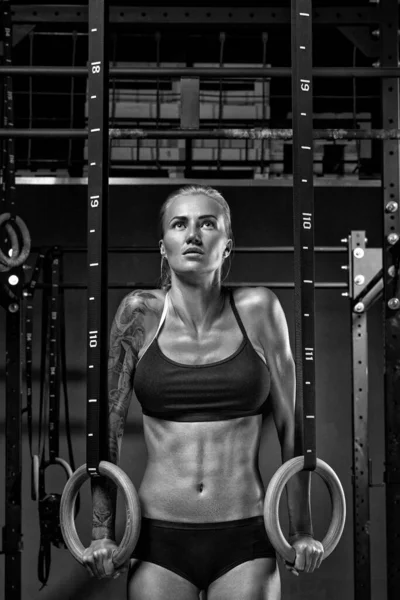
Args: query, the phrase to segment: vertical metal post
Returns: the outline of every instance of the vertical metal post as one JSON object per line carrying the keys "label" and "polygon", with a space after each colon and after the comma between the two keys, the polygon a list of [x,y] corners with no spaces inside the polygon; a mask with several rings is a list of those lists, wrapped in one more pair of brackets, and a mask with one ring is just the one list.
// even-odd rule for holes
{"label": "vertical metal post", "polygon": [[108,0],[89,0],[89,64],[88,87],[88,213],[87,233],[88,247],[88,269],[87,370],[87,469],[90,475],[98,475],[99,462],[107,458],[106,430],[107,420],[107,386],[108,314],[107,308],[108,302],[108,177],[109,152],[108,135],[109,118],[108,75],[109,70],[107,46],[108,40]]}
{"label": "vertical metal post", "polygon": [[[22,268],[17,268],[9,271],[6,276],[15,275],[18,279],[18,284],[11,289],[15,297],[6,307],[6,408],[5,497],[5,525],[3,529],[3,552],[5,556],[5,599],[10,600],[21,600],[22,505],[21,485],[22,473],[22,443],[21,420],[22,403],[21,394],[21,322],[20,301],[22,294]],[[13,139],[5,139],[3,146],[3,178],[1,191],[0,212],[9,212],[15,216],[15,143]],[[1,4],[3,21],[5,65],[11,65],[12,32],[10,0],[2,0]],[[12,84],[11,77],[6,77],[4,87],[4,123],[6,127],[13,127],[14,123]]]}
{"label": "vertical metal post", "polygon": [[369,455],[368,432],[368,345],[367,312],[363,302],[354,302],[354,298],[365,286],[367,275],[367,259],[365,245],[365,231],[352,231],[349,241],[350,287],[352,300],[351,307],[352,331],[352,401],[353,407],[352,416],[353,438],[353,503],[354,525],[354,581],[355,589],[354,600],[370,600],[371,596],[370,563],[370,545],[369,526],[370,514],[369,491]]}
{"label": "vertical metal post", "polygon": [[[400,362],[399,258],[400,217],[399,204],[400,184],[399,141],[384,140],[383,145],[383,215],[384,231],[383,260],[384,293],[385,313],[384,336],[385,426],[385,472],[386,494],[386,535],[387,557],[387,600],[393,600],[399,596],[400,582],[399,556],[400,552],[400,373],[398,366]],[[398,34],[399,24],[398,3],[391,0],[381,0],[381,66],[398,68],[399,54],[398,45],[399,41]],[[399,78],[383,78],[382,83],[382,128],[400,128]]]}

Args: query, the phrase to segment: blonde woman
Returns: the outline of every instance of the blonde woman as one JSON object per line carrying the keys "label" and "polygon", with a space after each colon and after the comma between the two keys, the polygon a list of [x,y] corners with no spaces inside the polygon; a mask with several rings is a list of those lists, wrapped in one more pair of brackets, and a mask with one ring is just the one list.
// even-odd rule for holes
{"label": "blonde woman", "polygon": [[[230,208],[219,192],[210,187],[188,186],[170,195],[161,207],[161,288],[148,291],[134,291],[123,299],[116,314],[111,331],[109,369],[109,441],[110,459],[118,464],[125,422],[133,391],[142,408],[144,433],[148,456],[145,473],[138,491],[142,510],[141,534],[130,563],[116,571],[111,556],[116,547],[114,530],[115,490],[108,481],[94,485],[93,541],[84,556],[88,570],[98,578],[115,577],[128,569],[127,600],[196,600],[202,590],[208,600],[278,600],[280,596],[280,578],[274,550],[267,536],[263,520],[264,489],[258,466],[258,455],[264,423],[273,418],[281,445],[282,461],[295,456],[294,436],[295,375],[285,316],[277,297],[265,287],[230,289],[222,286],[222,272],[233,247]],[[293,572],[311,572],[320,565],[323,555],[322,545],[313,539],[310,519],[309,474],[300,473],[288,482],[287,491],[291,543],[297,551]]]}

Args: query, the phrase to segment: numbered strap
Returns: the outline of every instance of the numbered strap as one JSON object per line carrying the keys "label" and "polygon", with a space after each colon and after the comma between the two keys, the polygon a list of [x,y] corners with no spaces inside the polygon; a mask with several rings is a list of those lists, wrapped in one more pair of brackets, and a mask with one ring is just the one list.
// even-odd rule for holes
{"label": "numbered strap", "polygon": [[[2,181],[2,196],[3,201],[2,212],[10,212],[13,219],[15,215],[15,139],[9,138],[3,142]],[[6,66],[12,66],[12,24],[10,3],[4,0],[2,3],[4,30],[4,61]],[[12,77],[8,76],[4,78],[4,104],[5,108],[4,115],[4,128],[10,128],[14,126],[13,90]]]}
{"label": "numbered strap", "polygon": [[26,398],[26,407],[29,445],[31,459],[33,459],[32,434],[32,358],[33,354],[32,349],[33,325],[33,305],[34,295],[43,264],[45,253],[41,251],[38,255],[32,275],[31,279],[27,285],[23,295],[25,301],[24,314],[25,318],[24,322],[25,352],[25,376]]}
{"label": "numbered strap", "polygon": [[106,432],[107,422],[107,358],[108,316],[107,305],[108,283],[107,261],[108,243],[108,61],[107,43],[108,39],[108,16],[107,3],[103,0],[89,0],[89,60],[88,93],[89,104],[88,115],[88,233],[88,281],[87,384],[87,471],[92,476],[99,475],[98,468],[100,461],[107,458]]}
{"label": "numbered strap", "polygon": [[56,463],[56,459],[59,455],[59,429],[60,407],[60,298],[59,293],[61,253],[56,246],[52,251],[51,272],[51,287],[49,311],[50,315],[49,326],[49,371],[48,375],[49,387],[49,419],[48,428],[49,450],[49,457],[50,463]]}
{"label": "numbered strap", "polygon": [[315,309],[314,288],[314,209],[313,186],[313,114],[312,91],[312,11],[311,0],[292,0],[292,101],[293,123],[293,189],[294,235],[295,326],[296,342],[296,403],[303,411],[303,440],[304,466],[305,470],[314,470],[316,466],[315,405],[315,352],[314,313]]}

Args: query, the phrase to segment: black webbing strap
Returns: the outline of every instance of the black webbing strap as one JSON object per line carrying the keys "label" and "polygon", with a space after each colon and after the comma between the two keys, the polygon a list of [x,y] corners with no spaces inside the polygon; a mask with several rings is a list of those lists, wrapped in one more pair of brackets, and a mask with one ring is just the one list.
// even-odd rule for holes
{"label": "black webbing strap", "polygon": [[[65,425],[66,438],[68,450],[68,458],[69,464],[73,472],[75,471],[75,464],[70,424],[69,403],[69,399],[67,381],[67,370],[66,347],[66,330],[65,307],[65,303],[63,283],[64,279],[64,271],[63,256],[61,253],[59,268],[60,279],[59,294],[59,312],[60,330],[59,334],[60,340],[60,365],[61,383],[63,391],[64,401]],[[80,505],[80,495],[78,494],[75,505],[75,516],[77,515]]]}
{"label": "black webbing strap", "polygon": [[[25,376],[26,398],[26,407],[23,412],[27,412],[27,420],[29,447],[31,459],[33,459],[32,408],[32,357],[33,353],[32,349],[33,323],[33,303],[35,290],[41,273],[44,259],[44,252],[40,251],[36,260],[31,279],[25,287],[24,294],[24,305],[25,325],[24,329],[25,345]],[[33,488],[31,492],[32,499],[34,499]]]}
{"label": "black webbing strap", "polygon": [[314,291],[314,209],[313,186],[313,114],[312,91],[312,5],[311,0],[291,0],[292,74],[293,165],[294,249],[295,312],[296,396],[296,404],[299,410],[303,409],[303,440],[304,470],[314,470],[316,466],[315,393],[315,350],[314,315],[315,306]]}
{"label": "black webbing strap", "polygon": [[107,308],[108,282],[107,260],[108,256],[108,112],[109,101],[108,94],[108,3],[104,0],[89,0],[89,62],[88,85],[88,228],[87,236],[88,262],[87,379],[87,471],[92,476],[97,476],[99,462],[108,458],[107,429],[107,392],[108,312]]}
{"label": "black webbing strap", "polygon": [[52,250],[51,271],[51,280],[50,303],[49,310],[50,314],[49,333],[49,372],[48,376],[49,382],[49,420],[48,424],[49,454],[49,459],[50,463],[55,463],[55,459],[59,456],[59,429],[60,407],[60,301],[59,294],[60,272],[61,253],[57,247]]}
{"label": "black webbing strap", "polygon": [[51,250],[48,250],[45,255],[43,265],[43,275],[42,306],[41,329],[41,348],[40,371],[40,390],[39,413],[38,440],[38,454],[41,466],[45,459],[45,430],[47,425],[48,411],[48,376],[49,370],[48,366],[49,362],[49,328],[48,324],[49,320],[49,306],[50,302],[49,298],[51,290]]}
{"label": "black webbing strap", "polygon": [[[3,199],[2,212],[10,212],[12,220],[15,217],[15,138],[7,138],[3,144],[2,177]],[[12,29],[11,8],[9,0],[2,0],[3,21],[4,31],[4,62],[6,66],[12,66]],[[14,126],[13,91],[12,80],[11,75],[4,78],[4,103],[5,109],[3,117],[4,127],[6,128]]]}
{"label": "black webbing strap", "polygon": [[[47,494],[45,482],[45,471],[50,464],[57,464],[56,459],[59,455],[60,380],[60,276],[61,252],[55,246],[52,250],[48,251],[45,258],[43,282],[45,286],[43,291],[42,328],[41,400],[40,405],[39,441],[39,500],[40,543],[38,559],[38,578],[44,588],[50,575],[51,559],[51,544],[60,547],[64,545],[59,527],[59,512],[60,494]],[[48,446],[49,458],[46,460],[46,444],[44,431],[46,420],[48,427]]]}

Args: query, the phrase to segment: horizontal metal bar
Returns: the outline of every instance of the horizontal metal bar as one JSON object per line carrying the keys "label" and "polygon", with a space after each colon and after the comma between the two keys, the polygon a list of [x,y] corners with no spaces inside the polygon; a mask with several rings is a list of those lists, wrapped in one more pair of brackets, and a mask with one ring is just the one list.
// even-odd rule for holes
{"label": "horizontal metal bar", "polygon": [[[283,140],[291,140],[293,136],[293,129],[271,129],[261,128],[241,129],[237,128],[233,129],[196,130],[188,129],[128,129],[110,128],[109,137],[113,139],[245,139],[260,140],[264,139]],[[400,129],[375,129],[365,130],[343,129],[313,129],[313,139],[332,140],[360,140],[365,139],[388,140],[400,140]],[[63,138],[72,139],[88,137],[88,129],[70,129],[36,128],[32,129],[20,128],[0,129],[0,138]],[[95,135],[96,131],[90,132]]]}
{"label": "horizontal metal bar", "polygon": [[[274,77],[291,77],[293,70],[289,67],[253,67],[176,67],[172,68],[162,67],[110,67],[109,72],[110,78],[125,79],[133,78],[138,79],[153,79],[191,77],[198,77],[210,79],[233,78],[260,79]],[[359,78],[367,78],[400,77],[400,68],[387,67],[316,67],[312,71],[313,77],[340,78],[354,77]],[[11,75],[16,76],[20,75],[37,76],[87,76],[89,66],[66,67],[58,66],[36,66],[22,65],[20,66],[0,66],[0,75],[6,76]]]}
{"label": "horizontal metal bar", "polygon": [[[250,253],[294,253],[294,247],[290,246],[265,247],[263,246],[255,246],[253,247],[237,247],[233,249],[233,254]],[[123,246],[119,247],[108,247],[108,253],[154,253],[159,254],[160,251],[158,247],[142,246]],[[314,250],[317,253],[339,253],[348,252],[348,251],[346,246],[338,247],[315,247]],[[78,246],[75,247],[71,246],[66,247],[58,246],[58,247],[62,253],[87,253],[87,248]],[[31,252],[37,252],[41,251],[41,247],[33,247]]]}
{"label": "horizontal metal bar", "polygon": [[[223,24],[225,28],[230,24],[265,25],[290,24],[290,8],[281,6],[277,0],[277,6],[222,7],[213,5],[200,7],[186,4],[181,6],[127,6],[126,2],[121,6],[110,6],[110,24],[132,24],[140,26],[144,24],[192,24],[198,25]],[[48,5],[42,4],[12,5],[13,22],[32,23],[75,23],[87,23],[88,17],[88,10],[87,5],[77,4],[71,5],[63,4],[59,5],[54,2]],[[313,24],[324,25],[372,25],[380,22],[380,11],[376,5],[368,6],[342,6],[316,7],[312,13]]]}
{"label": "horizontal metal bar", "polygon": [[[227,286],[235,288],[246,287],[258,287],[260,286],[279,289],[290,289],[294,288],[294,282],[236,282],[238,283],[225,282]],[[108,286],[109,289],[153,289],[156,287],[155,283],[126,282],[124,283],[110,283]],[[347,283],[341,282],[318,282],[314,284],[316,289],[348,289]],[[79,289],[86,290],[88,285],[80,283],[60,283],[60,288],[64,289],[79,290]],[[51,287],[51,284],[37,284],[35,289],[46,289]]]}
{"label": "horizontal metal bar", "polygon": [[[46,97],[51,96],[70,97],[71,91],[58,91],[50,90],[46,91],[36,90],[32,91],[26,90],[17,90],[12,92],[14,97],[23,97],[32,95],[35,97]],[[354,96],[347,94],[314,94],[314,100],[347,100],[352,101]],[[141,94],[147,98],[151,93],[155,101],[157,94],[157,90],[135,90],[135,99]],[[357,94],[357,100],[380,100],[380,95],[372,94]],[[291,94],[277,94],[270,92],[268,96],[269,100],[286,99],[291,99]],[[205,90],[200,90],[200,96],[201,100],[209,98],[214,100],[215,96]],[[74,91],[74,97],[87,97],[87,91]],[[252,100],[261,102],[263,100],[262,95],[256,94],[252,94]],[[370,122],[371,118],[357,116],[357,122]],[[171,92],[167,94],[169,98],[174,97],[178,101],[180,98],[180,94]],[[165,121],[170,122],[179,121],[179,118],[174,119],[171,118],[167,119],[160,119],[160,122]],[[252,123],[259,121],[265,123],[272,119],[252,119]],[[231,121],[238,122],[237,118],[233,119],[224,117],[224,122]],[[155,118],[140,118],[141,121],[155,121]],[[207,118],[203,120],[209,122],[218,121],[218,119]],[[234,99],[240,99],[236,93]],[[38,117],[38,119],[44,120],[46,117]],[[247,122],[250,119],[240,119]]]}
{"label": "horizontal metal bar", "polygon": [[[196,178],[172,177],[146,177],[140,176],[134,177],[132,170],[130,176],[118,177],[110,177],[108,182],[110,186],[171,186],[176,187],[193,184],[217,186],[226,188],[235,187],[244,187],[248,188],[261,187],[293,187],[293,177],[289,176],[280,177],[270,176],[266,178],[218,178],[218,173],[215,173],[215,177],[207,178],[200,176]],[[20,186],[26,185],[53,186],[62,185],[87,186],[89,178],[85,177],[53,176],[55,175],[21,176],[16,177],[16,184]],[[344,187],[381,188],[383,182],[379,179],[360,179],[356,177],[333,177],[329,176],[319,177],[315,176],[313,186],[318,187]]]}

